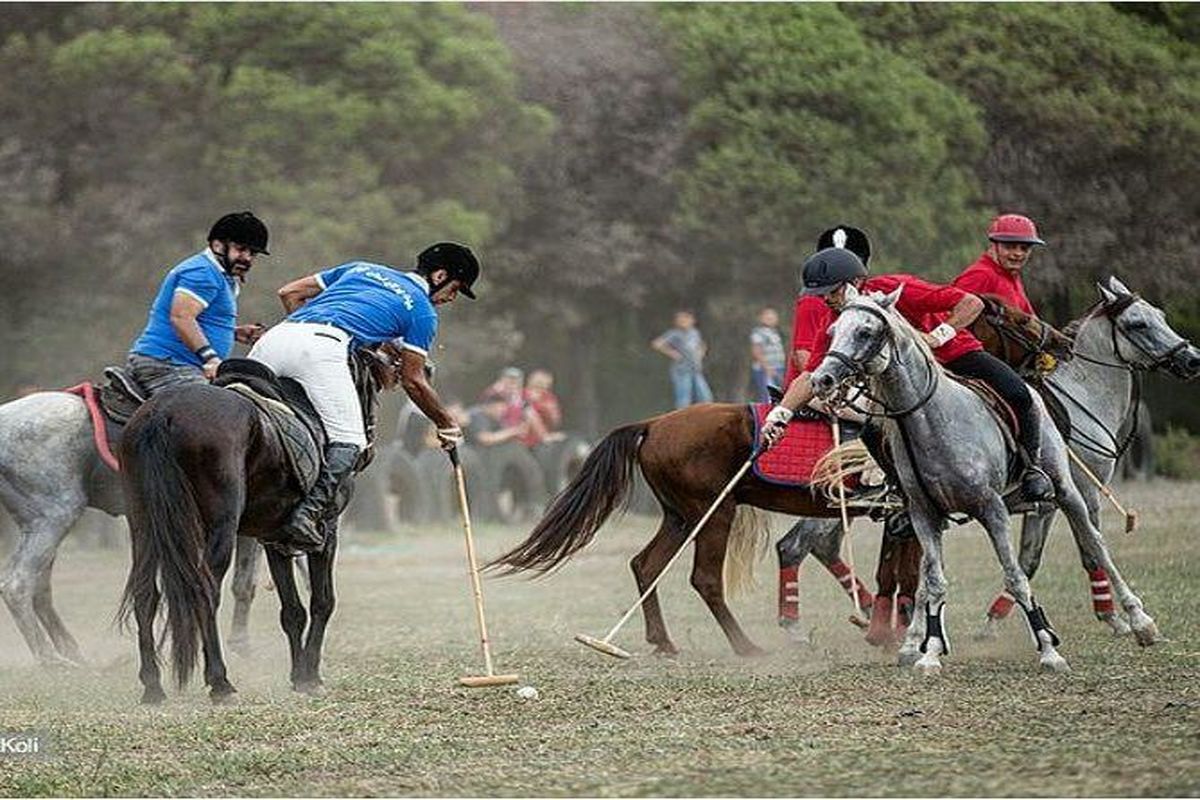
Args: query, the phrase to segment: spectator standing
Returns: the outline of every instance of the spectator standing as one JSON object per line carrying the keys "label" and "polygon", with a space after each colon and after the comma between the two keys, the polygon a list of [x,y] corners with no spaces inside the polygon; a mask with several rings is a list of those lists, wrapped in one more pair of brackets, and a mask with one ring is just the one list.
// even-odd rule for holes
{"label": "spectator standing", "polygon": [[669,369],[669,376],[673,387],[674,405],[677,410],[695,403],[712,402],[713,395],[703,373],[703,360],[707,349],[691,311],[680,310],[675,313],[673,327],[652,341],[651,347],[671,359],[672,363]]}
{"label": "spectator standing", "polygon": [[752,400],[756,402],[770,402],[770,397],[767,388],[770,385],[780,386],[786,365],[786,356],[781,336],[778,329],[779,316],[775,309],[766,307],[759,312],[757,325],[750,334],[752,364],[750,381]]}
{"label": "spectator standing", "polygon": [[554,376],[546,369],[535,369],[529,374],[524,391],[524,399],[526,406],[526,417],[530,424],[522,442],[531,447],[546,441],[552,441],[563,438],[563,434],[556,432],[561,428],[562,418],[559,400],[552,390]]}

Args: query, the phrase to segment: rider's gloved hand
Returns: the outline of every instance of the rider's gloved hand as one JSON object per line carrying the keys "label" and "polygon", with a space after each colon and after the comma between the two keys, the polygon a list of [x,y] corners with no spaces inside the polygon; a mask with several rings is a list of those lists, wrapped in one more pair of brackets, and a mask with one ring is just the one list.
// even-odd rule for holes
{"label": "rider's gloved hand", "polygon": [[448,428],[439,428],[436,432],[440,446],[445,450],[450,450],[454,449],[464,441],[464,435],[462,429],[456,425]]}
{"label": "rider's gloved hand", "polygon": [[776,444],[783,438],[788,423],[794,415],[792,411],[781,405],[776,405],[767,414],[760,434],[760,447],[764,450],[768,449]]}
{"label": "rider's gloved hand", "polygon": [[202,369],[204,375],[207,380],[211,381],[216,377],[217,371],[221,363],[221,359],[214,357],[204,363]]}

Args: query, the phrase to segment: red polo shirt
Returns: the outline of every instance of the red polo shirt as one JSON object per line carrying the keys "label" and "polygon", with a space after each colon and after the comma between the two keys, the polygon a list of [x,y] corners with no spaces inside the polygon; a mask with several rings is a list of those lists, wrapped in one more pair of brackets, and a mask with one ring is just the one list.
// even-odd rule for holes
{"label": "red polo shirt", "polygon": [[818,336],[824,333],[832,323],[835,317],[834,313],[821,297],[813,295],[800,295],[797,299],[794,310],[791,349],[788,354],[787,368],[783,385],[785,389],[800,372],[794,361],[794,353],[798,350],[812,351]]}
{"label": "red polo shirt", "polygon": [[996,262],[986,251],[978,260],[966,268],[951,284],[956,287],[976,295],[990,294],[998,296],[1010,304],[1032,315],[1036,314],[1026,294],[1019,271],[1008,270]]}
{"label": "red polo shirt", "polygon": [[[911,275],[896,274],[871,277],[865,281],[861,291],[891,293],[898,285],[904,287],[896,306],[900,314],[919,331],[929,332],[946,320],[952,309],[968,294],[959,288],[931,283]],[[967,353],[984,349],[982,345],[967,329],[962,329],[954,338],[933,352],[939,363],[946,364]],[[831,341],[827,330],[822,330],[815,341],[806,371],[814,371],[828,351]]]}

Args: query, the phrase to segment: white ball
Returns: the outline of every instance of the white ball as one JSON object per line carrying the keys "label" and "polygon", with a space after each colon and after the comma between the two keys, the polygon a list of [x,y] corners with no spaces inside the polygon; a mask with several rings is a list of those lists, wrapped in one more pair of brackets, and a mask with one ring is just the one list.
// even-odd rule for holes
{"label": "white ball", "polygon": [[532,686],[527,685],[519,688],[516,691],[517,696],[525,700],[536,700],[539,696],[538,690]]}

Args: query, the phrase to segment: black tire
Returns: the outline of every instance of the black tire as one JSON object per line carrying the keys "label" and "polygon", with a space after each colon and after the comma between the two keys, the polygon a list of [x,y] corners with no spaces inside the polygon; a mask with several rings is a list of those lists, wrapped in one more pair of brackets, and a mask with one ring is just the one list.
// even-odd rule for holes
{"label": "black tire", "polygon": [[582,437],[569,434],[565,439],[541,444],[530,450],[543,470],[548,496],[553,497],[565,488],[570,481],[578,472],[587,456],[591,452],[592,444]]}
{"label": "black tire", "polygon": [[509,442],[483,449],[483,460],[493,481],[495,502],[495,519],[507,524],[517,524],[538,518],[541,514],[549,497],[542,469],[527,447],[517,442]]}

